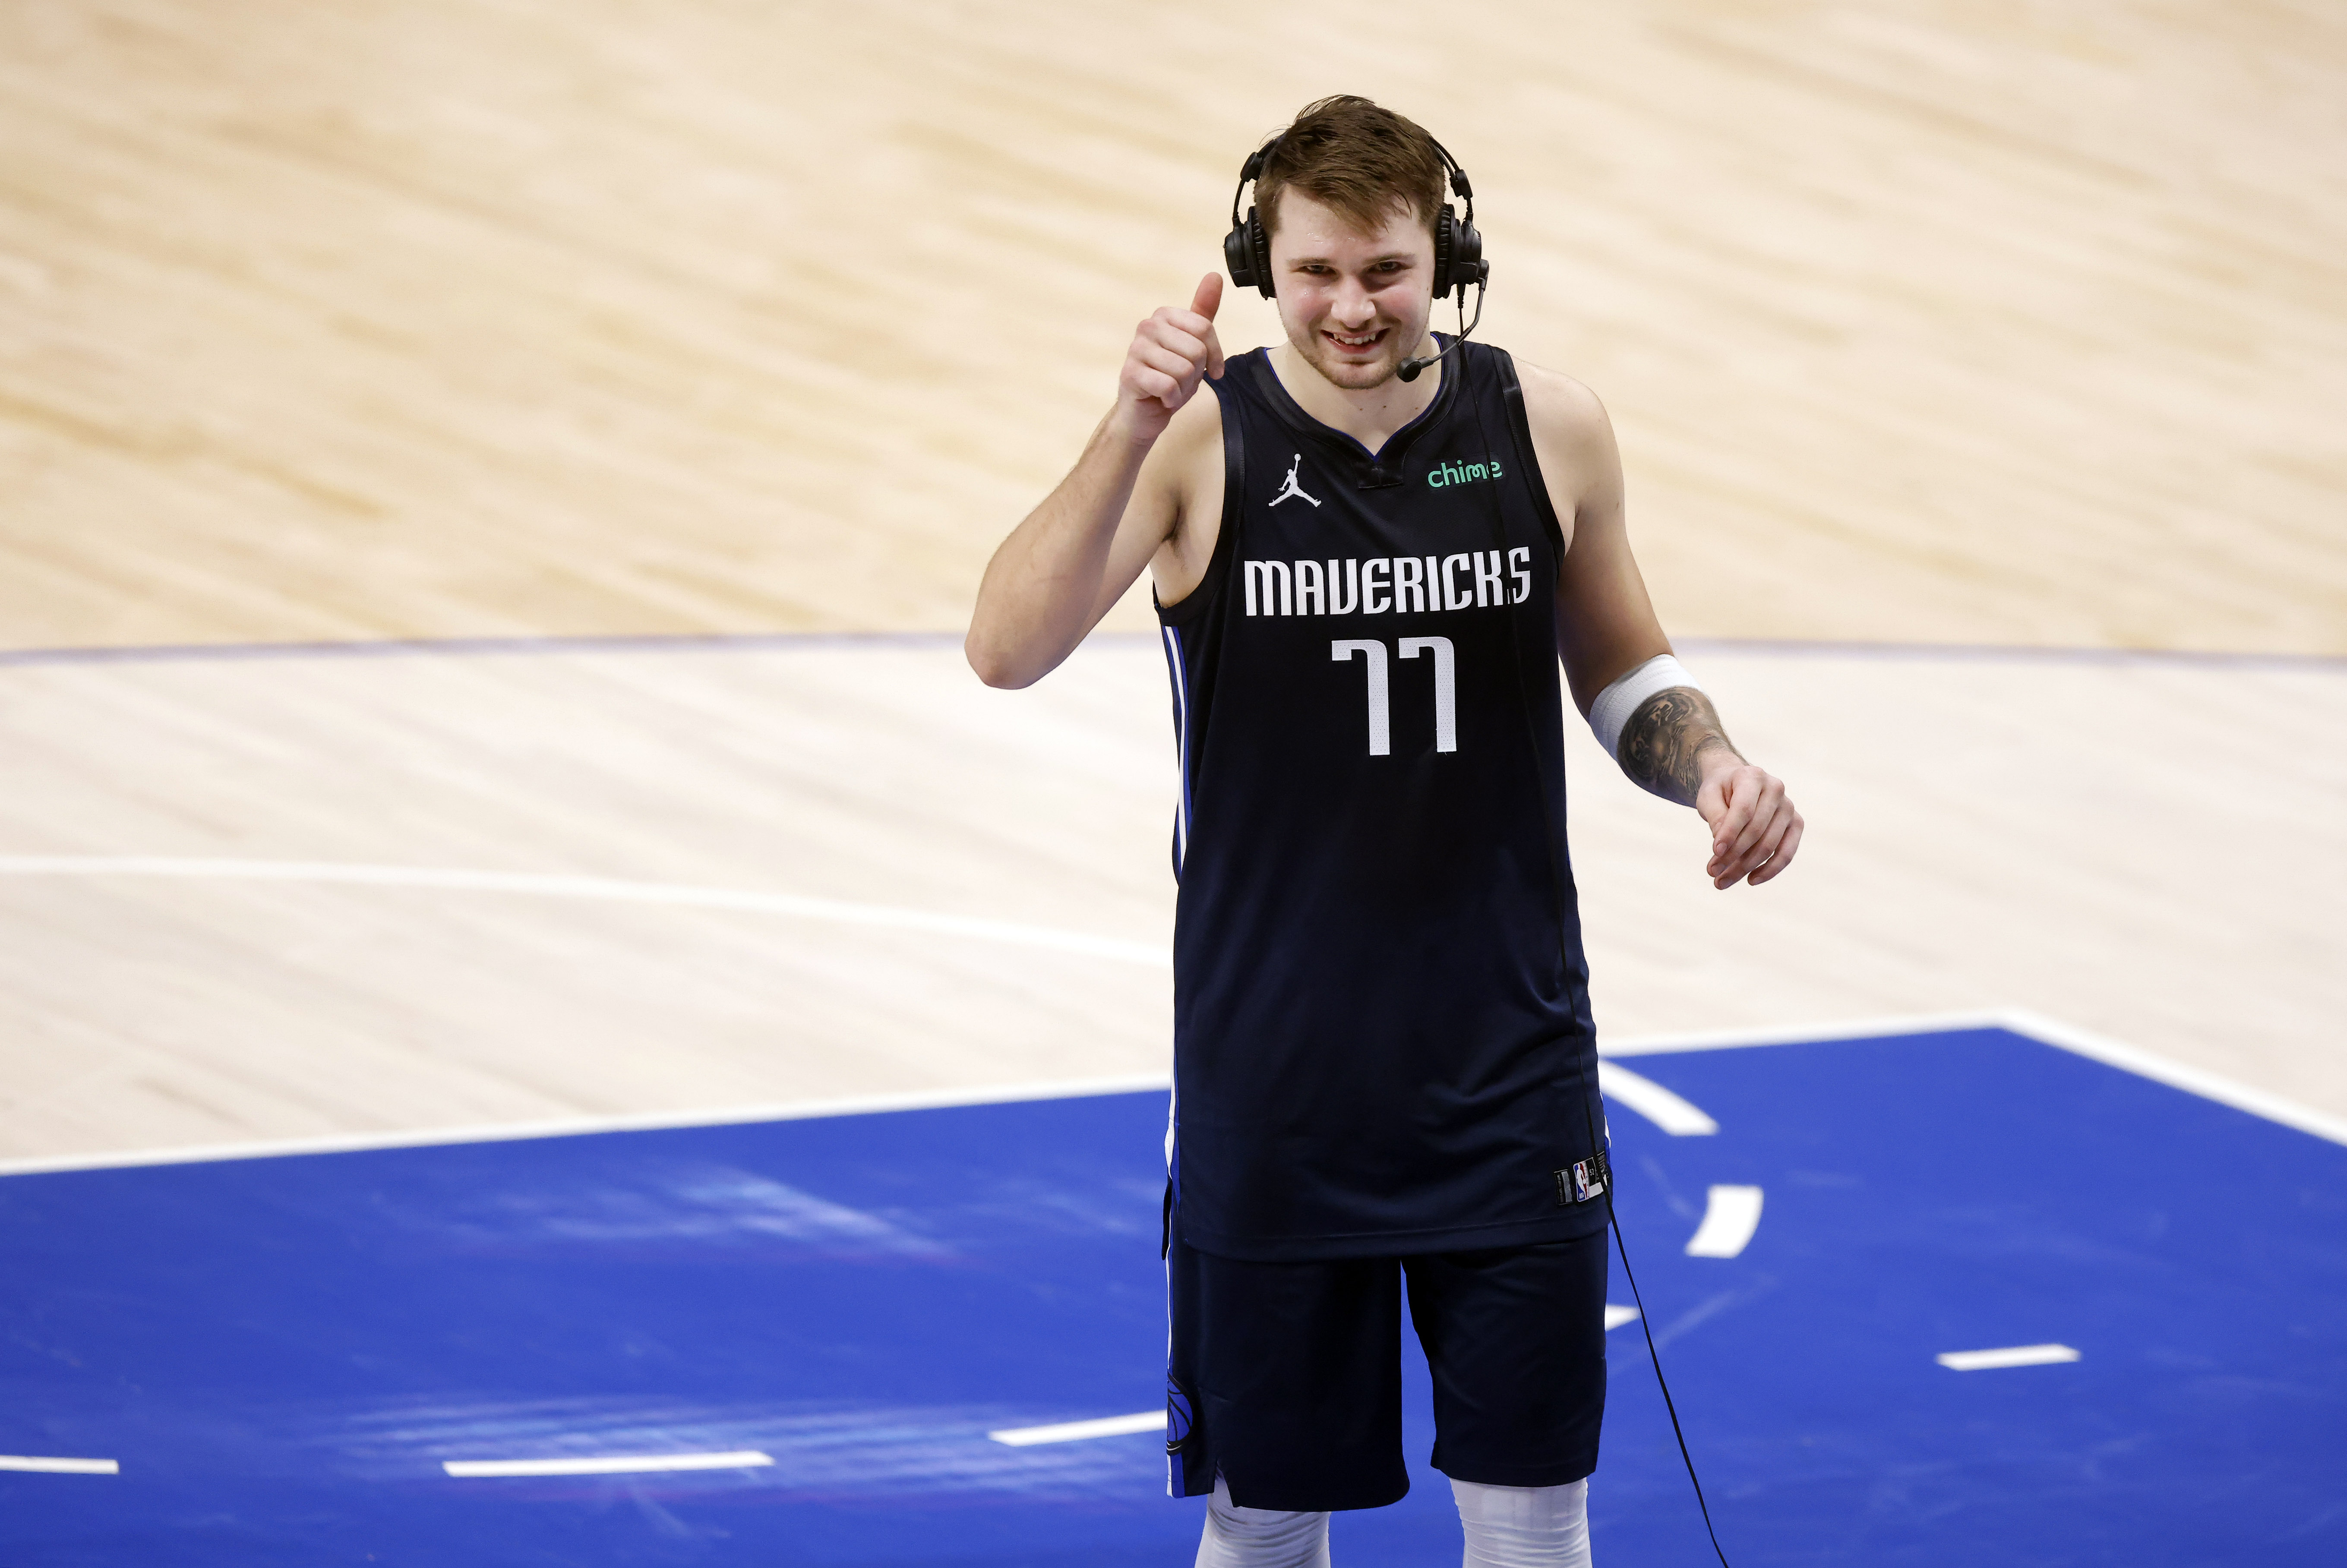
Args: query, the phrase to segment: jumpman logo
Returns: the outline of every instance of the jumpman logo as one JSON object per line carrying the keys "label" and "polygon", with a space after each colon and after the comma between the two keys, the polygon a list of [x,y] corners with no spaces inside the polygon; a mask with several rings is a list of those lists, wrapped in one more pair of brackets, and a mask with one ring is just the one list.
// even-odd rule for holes
{"label": "jumpman logo", "polygon": [[1275,507],[1289,497],[1302,498],[1316,507],[1321,505],[1320,501],[1302,490],[1297,481],[1297,475],[1301,458],[1300,453],[1296,455],[1287,472],[1282,490],[1269,504]]}

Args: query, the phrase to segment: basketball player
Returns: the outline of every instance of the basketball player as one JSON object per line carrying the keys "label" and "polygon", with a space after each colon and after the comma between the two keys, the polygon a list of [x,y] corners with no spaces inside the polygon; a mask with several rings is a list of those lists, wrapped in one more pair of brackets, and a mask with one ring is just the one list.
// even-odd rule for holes
{"label": "basketball player", "polygon": [[1792,862],[1803,826],[1778,781],[1738,754],[1705,693],[1672,657],[1627,544],[1619,459],[1605,412],[1587,388],[1484,345],[1430,334],[1435,300],[1483,276],[1472,220],[1445,204],[1449,156],[1417,125],[1359,97],[1315,102],[1253,162],[1256,205],[1228,248],[1238,276],[1275,294],[1286,342],[1226,361],[1214,332],[1220,277],[1139,325],[1111,408],[1070,474],[999,548],[985,575],[966,649],[989,685],[1025,687],[1060,663],[1146,567],[1153,573],[1182,764],[1176,817],[1175,1095],[1168,1138],[1169,1491],[1211,1496],[1199,1564],[1325,1564],[1328,1511],[1381,1506],[1403,1496],[1398,1327],[1402,1288],[1432,1371],[1438,1436],[1431,1462],[1451,1479],[1472,1564],[1586,1563],[1585,1479],[1594,1469],[1604,1384],[1605,1167],[1587,980],[1565,838],[1560,664],[1576,705],[1630,777],[1707,823],[1713,885],[1765,884]]}

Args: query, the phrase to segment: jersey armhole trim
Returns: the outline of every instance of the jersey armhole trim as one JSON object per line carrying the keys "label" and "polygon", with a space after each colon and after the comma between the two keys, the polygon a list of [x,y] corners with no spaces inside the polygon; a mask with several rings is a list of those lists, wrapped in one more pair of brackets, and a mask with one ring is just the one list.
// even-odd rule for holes
{"label": "jersey armhole trim", "polygon": [[1488,346],[1501,384],[1511,438],[1523,469],[1530,477],[1532,499],[1561,568],[1565,551],[1564,536],[1533,447],[1522,385],[1510,353],[1495,346]]}
{"label": "jersey armhole trim", "polygon": [[1160,601],[1153,583],[1152,600],[1162,625],[1184,626],[1200,617],[1213,602],[1227,576],[1244,501],[1244,436],[1240,393],[1230,383],[1241,362],[1233,361],[1223,377],[1204,384],[1213,389],[1217,402],[1224,458],[1224,489],[1216,542],[1205,570],[1196,587],[1171,608]]}

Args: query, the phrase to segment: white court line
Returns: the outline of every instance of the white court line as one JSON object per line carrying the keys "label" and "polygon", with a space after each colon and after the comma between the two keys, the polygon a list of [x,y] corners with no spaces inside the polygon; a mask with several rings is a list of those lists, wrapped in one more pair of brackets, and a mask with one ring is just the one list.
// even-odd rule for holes
{"label": "white court line", "polygon": [[455,868],[343,863],[140,856],[0,856],[0,876],[95,877],[117,876],[341,885],[502,894],[703,908],[906,929],[1065,951],[1170,968],[1170,949],[1160,945],[1057,928],[937,912],[744,889],[669,884],[594,876],[493,872]]}
{"label": "white court line", "polygon": [[1098,1079],[1056,1081],[620,1116],[587,1116],[526,1122],[466,1125],[420,1130],[214,1144],[182,1148],[0,1160],[0,1176],[93,1169],[105,1169],[528,1140],[615,1132],[671,1130],[1003,1103],[1012,1103],[1168,1090],[1168,1075],[1153,1073]]}
{"label": "white court line", "polygon": [[1130,1415],[1018,1429],[992,1430],[986,1435],[995,1442],[1020,1447],[1149,1432],[1163,1432],[1168,1418],[1163,1409]]}
{"label": "white court line", "polygon": [[[1067,1080],[622,1116],[594,1116],[385,1132],[212,1144],[192,1147],[0,1160],[0,1176],[526,1140],[616,1132],[668,1130],[1169,1091],[1169,1074],[1147,1073],[1098,1079]],[[1665,1132],[1715,1132],[1717,1125],[1691,1104],[1647,1079],[1601,1064],[1601,1091],[1610,1093],[1626,1078],[1651,1093],[1644,1106],[1623,1101],[1659,1122],[1665,1114],[1684,1123]]]}
{"label": "white court line", "polygon": [[1609,1303],[1604,1308],[1604,1328],[1608,1331],[1636,1320],[1640,1315],[1637,1307]]}
{"label": "white court line", "polygon": [[2057,1343],[2037,1345],[1942,1353],[1934,1357],[1939,1365],[1961,1371],[1966,1371],[2075,1362],[2081,1359],[2081,1351]]}
{"label": "white court line", "polygon": [[1737,1256],[1747,1246],[1759,1223],[1763,1204],[1763,1191],[1759,1186],[1716,1184],[1708,1188],[1706,1208],[1696,1233],[1685,1245],[1686,1255],[1725,1258]]}
{"label": "white court line", "polygon": [[515,1477],[654,1472],[770,1467],[774,1462],[769,1455],[753,1450],[721,1452],[642,1456],[613,1456],[498,1460],[444,1460],[443,1469],[451,1477]]}
{"label": "white court line", "polygon": [[1897,1037],[1977,1029],[2002,1029],[2338,1143],[2347,1144],[2347,1119],[2296,1103],[2284,1097],[2094,1034],[2024,1009],[2008,1009],[1840,1021],[1807,1026],[1710,1031],[1639,1038],[1600,1045],[1603,1058]]}
{"label": "white court line", "polygon": [[[595,1116],[204,1145],[195,1147],[0,1160],[0,1175],[519,1140],[607,1132],[677,1129],[911,1110],[1028,1102],[1168,1090],[1171,1077],[1162,1072],[1109,1078],[1004,1084],[620,1116]],[[1995,1011],[1931,1014],[1810,1025],[1627,1039],[1600,1045],[1601,1058],[1897,1037],[1967,1029],[2001,1028],[2345,1145],[2347,1121],[2077,1030],[2021,1009]]]}
{"label": "white court line", "polygon": [[95,1459],[0,1455],[0,1471],[116,1475],[119,1473],[119,1462],[110,1459]]}
{"label": "white court line", "polygon": [[1963,1011],[1842,1020],[1805,1025],[1768,1026],[1680,1032],[1600,1041],[1598,1051],[1604,1058],[1870,1039],[1981,1028],[2011,1027],[2011,1014],[2001,1011]]}
{"label": "white court line", "polygon": [[2024,1009],[2009,1009],[1996,1016],[2002,1026],[2027,1037],[2338,1143],[2347,1144],[2347,1120],[2297,1104],[2282,1097],[2072,1027]]}
{"label": "white court line", "polygon": [[1716,1134],[1719,1129],[1716,1121],[1680,1096],[1644,1076],[1601,1060],[1599,1065],[1600,1092],[1651,1121],[1667,1133],[1675,1136]]}

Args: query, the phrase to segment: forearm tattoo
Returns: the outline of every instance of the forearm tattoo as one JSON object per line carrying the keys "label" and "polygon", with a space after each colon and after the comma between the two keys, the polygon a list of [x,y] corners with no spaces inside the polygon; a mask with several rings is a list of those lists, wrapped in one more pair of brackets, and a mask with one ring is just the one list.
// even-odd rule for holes
{"label": "forearm tattoo", "polygon": [[1702,753],[1716,746],[1740,759],[1708,699],[1702,692],[1681,686],[1660,692],[1638,708],[1624,728],[1617,761],[1630,778],[1652,793],[1684,804],[1694,804],[1700,784]]}

